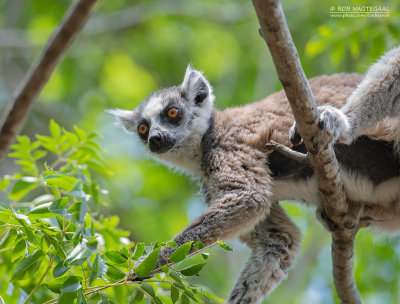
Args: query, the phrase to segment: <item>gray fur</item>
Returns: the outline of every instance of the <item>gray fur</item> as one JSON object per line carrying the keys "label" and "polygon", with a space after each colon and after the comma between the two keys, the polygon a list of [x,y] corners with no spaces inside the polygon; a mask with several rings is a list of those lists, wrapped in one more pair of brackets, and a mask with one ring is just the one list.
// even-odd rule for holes
{"label": "gray fur", "polygon": [[[398,149],[400,142],[400,68],[400,46],[389,51],[385,54],[374,64],[368,70],[363,81],[359,85],[349,98],[346,104],[340,110],[329,105],[319,106],[319,124],[328,137],[332,137],[332,141],[338,140],[343,143],[349,144],[356,138],[364,133],[376,124],[386,118],[394,118],[390,132],[392,137]],[[291,127],[290,135],[291,141],[295,144],[299,143],[299,138],[297,134],[296,126]]]}
{"label": "gray fur", "polygon": [[[172,239],[179,245],[189,241],[200,241],[207,245],[214,243],[219,239],[238,237],[252,249],[252,255],[239,276],[228,298],[227,303],[257,303],[283,279],[293,262],[299,247],[300,237],[298,229],[278,204],[279,200],[291,198],[306,201],[317,206],[320,204],[317,187],[312,179],[312,172],[304,173],[304,168],[291,162],[286,165],[279,158],[269,157],[265,145],[270,140],[289,146],[288,132],[293,120],[290,107],[283,91],[274,94],[263,100],[238,108],[234,108],[218,111],[213,108],[214,97],[211,86],[201,72],[188,67],[182,85],[154,92],[131,113],[116,111],[112,112],[130,132],[137,132],[138,125],[144,121],[149,125],[149,135],[160,130],[175,140],[174,145],[161,153],[152,153],[149,149],[150,154],[173,167],[177,167],[200,179],[204,198],[208,205],[208,209]],[[342,106],[363,78],[357,74],[339,74],[330,76],[322,76],[309,80],[318,105],[329,104],[338,108]],[[373,178],[364,171],[362,162],[349,176],[350,181],[361,179],[363,184],[376,183],[377,193],[369,193],[370,197],[375,197],[384,191],[384,187],[394,174]],[[171,105],[176,105],[182,108],[182,119],[179,124],[173,125],[163,118],[164,110]],[[159,263],[165,263],[164,257],[171,253],[171,249],[160,253]],[[396,193],[384,197],[385,201],[399,200]],[[350,192],[356,202],[358,194],[363,200],[362,191]],[[149,139],[141,136],[144,145],[148,147]],[[343,159],[343,165],[350,167],[348,163]],[[389,160],[380,163],[385,167]]]}

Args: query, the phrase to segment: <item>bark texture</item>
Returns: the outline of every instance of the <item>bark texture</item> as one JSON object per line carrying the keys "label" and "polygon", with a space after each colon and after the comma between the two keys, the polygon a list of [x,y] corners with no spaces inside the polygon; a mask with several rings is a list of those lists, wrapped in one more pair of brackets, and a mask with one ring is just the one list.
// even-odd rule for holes
{"label": "bark texture", "polygon": [[317,177],[319,191],[323,202],[322,210],[318,210],[319,216],[326,222],[332,233],[332,250],[334,279],[338,294],[343,303],[361,303],[361,299],[355,284],[352,270],[353,262],[353,249],[354,237],[358,228],[358,218],[351,213],[350,214],[339,172],[339,167],[331,144],[322,133],[318,125],[317,108],[308,82],[301,65],[298,55],[288,28],[280,2],[276,0],[252,0],[261,26],[260,33],[265,40],[269,48],[280,79],[293,111],[298,130],[308,150],[308,159]]}
{"label": "bark texture", "polygon": [[54,70],[62,55],[86,22],[94,5],[97,0],[80,0],[73,4],[70,8],[50,38],[41,55],[31,67],[14,93],[13,98],[3,116],[1,121],[0,140],[0,160],[2,160],[6,154],[10,145],[20,130],[31,106]]}

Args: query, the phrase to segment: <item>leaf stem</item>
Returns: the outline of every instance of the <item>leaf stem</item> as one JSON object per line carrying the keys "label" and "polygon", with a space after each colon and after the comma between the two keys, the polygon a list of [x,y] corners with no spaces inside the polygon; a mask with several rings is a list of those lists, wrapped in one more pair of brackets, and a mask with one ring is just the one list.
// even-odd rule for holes
{"label": "leaf stem", "polygon": [[43,274],[34,288],[23,303],[23,304],[27,304],[30,299],[39,287],[41,283],[44,279],[51,268],[52,265],[58,254],[59,248],[57,248],[55,253],[48,266]]}

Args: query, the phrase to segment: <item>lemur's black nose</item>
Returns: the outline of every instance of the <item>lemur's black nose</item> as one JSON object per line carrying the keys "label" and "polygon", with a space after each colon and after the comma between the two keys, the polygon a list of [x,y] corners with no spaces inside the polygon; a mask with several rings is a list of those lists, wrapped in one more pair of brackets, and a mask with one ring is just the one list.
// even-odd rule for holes
{"label": "lemur's black nose", "polygon": [[168,151],[175,144],[175,140],[169,136],[164,134],[155,134],[150,136],[148,140],[148,142],[149,148],[151,152],[159,153],[163,153]]}

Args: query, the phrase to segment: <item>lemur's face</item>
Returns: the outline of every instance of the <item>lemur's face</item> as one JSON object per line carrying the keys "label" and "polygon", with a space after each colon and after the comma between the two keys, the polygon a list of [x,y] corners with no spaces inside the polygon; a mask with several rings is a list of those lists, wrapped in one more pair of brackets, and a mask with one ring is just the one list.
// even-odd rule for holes
{"label": "lemur's face", "polygon": [[173,153],[183,149],[189,144],[192,139],[203,135],[208,128],[213,106],[213,99],[212,90],[210,85],[203,75],[189,66],[186,72],[184,80],[181,85],[163,89],[153,93],[142,102],[139,105],[134,111],[120,110],[111,110],[110,112],[118,118],[129,132],[136,133],[151,153],[160,154],[167,153]]}

